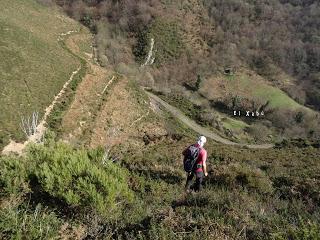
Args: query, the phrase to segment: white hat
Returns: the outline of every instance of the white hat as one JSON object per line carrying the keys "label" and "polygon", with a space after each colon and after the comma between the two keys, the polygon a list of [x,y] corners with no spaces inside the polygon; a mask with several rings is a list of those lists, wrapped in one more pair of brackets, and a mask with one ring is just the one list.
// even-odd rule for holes
{"label": "white hat", "polygon": [[202,147],[203,147],[207,140],[205,136],[200,136],[198,139],[198,144]]}

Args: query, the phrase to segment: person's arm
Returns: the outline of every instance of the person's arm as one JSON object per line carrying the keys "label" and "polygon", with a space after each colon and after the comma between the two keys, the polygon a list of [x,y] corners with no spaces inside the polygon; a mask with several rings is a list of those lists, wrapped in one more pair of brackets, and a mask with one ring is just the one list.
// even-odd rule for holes
{"label": "person's arm", "polygon": [[203,167],[204,175],[207,176],[208,176],[207,167],[206,163],[207,157],[207,153],[204,149],[203,160]]}

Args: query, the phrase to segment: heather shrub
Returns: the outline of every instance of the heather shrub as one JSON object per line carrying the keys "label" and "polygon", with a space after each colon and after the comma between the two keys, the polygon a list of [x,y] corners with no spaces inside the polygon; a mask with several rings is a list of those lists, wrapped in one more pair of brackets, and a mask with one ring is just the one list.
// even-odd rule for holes
{"label": "heather shrub", "polygon": [[288,228],[286,232],[274,233],[272,235],[272,239],[277,240],[283,240],[287,239],[298,240],[319,240],[320,238],[320,225],[316,223],[309,220],[304,220],[300,217],[298,226],[292,227],[292,226]]}
{"label": "heather shrub", "polygon": [[0,209],[0,239],[58,239],[59,229],[62,223],[60,219],[58,219],[55,213],[49,211],[45,208],[38,204],[33,211],[27,206],[23,205],[19,206],[13,205],[9,205]]}
{"label": "heather shrub", "polygon": [[36,164],[34,170],[34,174],[36,179],[40,185],[42,190],[50,195],[63,201],[71,207],[82,207],[83,209],[92,210],[103,216],[107,216],[112,212],[111,218],[117,216],[128,201],[129,203],[133,196],[127,185],[127,172],[119,166],[110,161],[103,158],[103,151],[99,150],[93,150],[89,151],[83,150],[77,150],[65,144],[59,143],[48,147],[33,147],[30,151],[30,156]]}
{"label": "heather shrub", "polygon": [[261,193],[272,193],[273,189],[271,180],[259,169],[251,167],[247,165],[237,163],[233,163],[228,165],[221,165],[214,169],[213,179],[215,183],[232,187],[241,186],[250,190],[255,190]]}

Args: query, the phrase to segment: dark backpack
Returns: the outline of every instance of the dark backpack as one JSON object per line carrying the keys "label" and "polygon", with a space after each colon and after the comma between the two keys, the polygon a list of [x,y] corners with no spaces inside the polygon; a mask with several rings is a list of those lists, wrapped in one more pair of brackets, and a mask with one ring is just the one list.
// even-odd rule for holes
{"label": "dark backpack", "polygon": [[184,170],[189,173],[193,171],[199,155],[200,149],[200,148],[193,145],[189,146],[184,156]]}

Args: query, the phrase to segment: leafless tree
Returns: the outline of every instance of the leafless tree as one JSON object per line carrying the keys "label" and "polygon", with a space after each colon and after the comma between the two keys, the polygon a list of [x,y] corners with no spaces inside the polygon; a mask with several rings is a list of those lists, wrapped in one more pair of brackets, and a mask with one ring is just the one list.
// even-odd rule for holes
{"label": "leafless tree", "polygon": [[26,135],[28,138],[36,133],[38,124],[39,114],[39,113],[34,111],[31,116],[27,117],[23,116],[21,117],[21,121],[20,126],[22,130]]}

